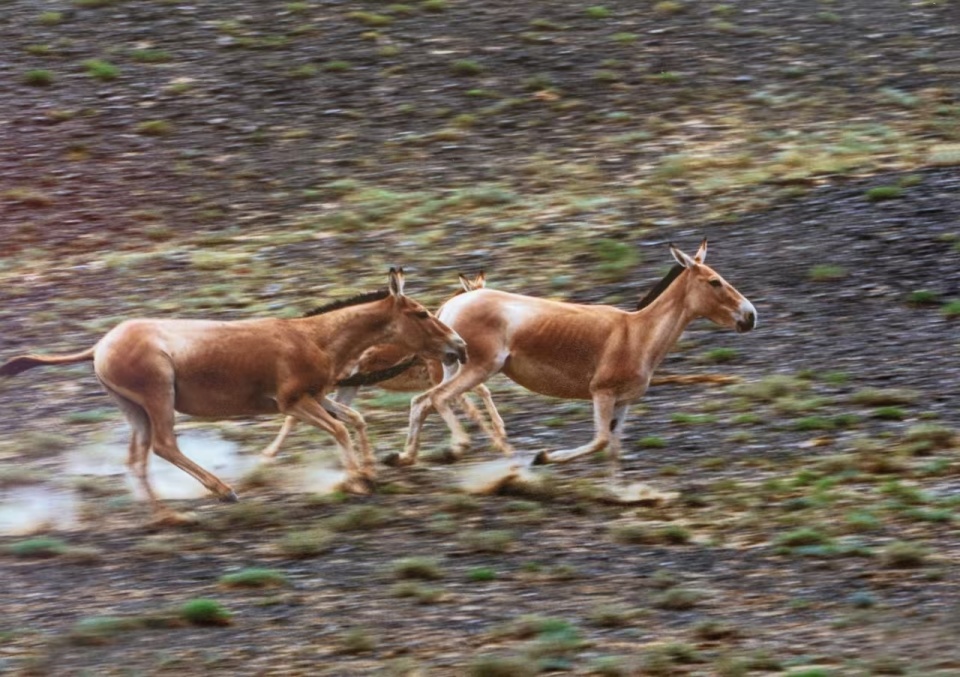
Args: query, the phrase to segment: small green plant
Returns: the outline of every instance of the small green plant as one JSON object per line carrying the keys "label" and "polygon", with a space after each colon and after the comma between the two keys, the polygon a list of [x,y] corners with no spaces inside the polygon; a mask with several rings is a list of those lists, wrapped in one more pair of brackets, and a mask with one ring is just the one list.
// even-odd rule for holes
{"label": "small green plant", "polygon": [[657,537],[653,530],[647,525],[640,523],[628,523],[611,526],[610,533],[613,540],[619,543],[632,545],[653,544],[657,543]]}
{"label": "small green plant", "polygon": [[806,546],[816,546],[829,544],[832,540],[829,536],[817,529],[812,527],[803,527],[782,535],[776,539],[775,544],[787,548],[794,548]]}
{"label": "small green plant", "polygon": [[353,19],[367,26],[374,27],[383,27],[388,26],[393,23],[393,18],[387,15],[366,11],[352,11],[347,14],[348,18]]}
{"label": "small green plant", "polygon": [[736,349],[728,348],[716,348],[708,351],[703,355],[702,360],[705,362],[713,364],[723,364],[732,362],[739,358],[739,353]]}
{"label": "small green plant", "polygon": [[497,571],[489,567],[477,567],[468,571],[467,574],[468,579],[472,582],[487,582],[496,580],[497,576]]}
{"label": "small green plant", "polygon": [[592,607],[588,612],[587,617],[590,623],[595,626],[605,628],[616,628],[628,626],[634,619],[637,614],[636,610],[620,604],[614,603],[612,604],[603,604]]}
{"label": "small green plant", "polygon": [[249,568],[221,576],[219,583],[225,587],[234,588],[254,588],[283,587],[288,585],[289,581],[283,573],[277,570],[262,568]]}
{"label": "small green plant", "polygon": [[673,0],[663,0],[656,3],[653,8],[656,14],[670,15],[682,13],[686,11],[686,5],[680,2]]}
{"label": "small green plant", "polygon": [[721,620],[704,620],[696,624],[693,629],[695,637],[705,641],[715,641],[737,636],[740,633],[737,627]]}
{"label": "small green plant", "polygon": [[170,53],[162,50],[148,49],[135,49],[130,52],[131,59],[140,63],[165,63],[172,60]]}
{"label": "small green plant", "polygon": [[350,71],[353,67],[350,62],[342,60],[331,60],[320,65],[320,71],[331,73],[342,73]]}
{"label": "small green plant", "polygon": [[922,423],[910,427],[905,432],[902,438],[905,443],[909,444],[926,443],[932,448],[947,448],[952,445],[957,434],[955,430],[947,426],[936,424],[926,423]]}
{"label": "small green plant", "polygon": [[635,269],[640,260],[639,254],[636,248],[630,243],[606,238],[601,238],[593,243],[592,247],[600,261],[597,269],[608,281],[621,281]]}
{"label": "small green plant", "polygon": [[55,77],[52,71],[44,69],[33,69],[26,72],[22,79],[23,83],[31,86],[40,87],[50,86],[55,81]]}
{"label": "small green plant", "polygon": [[871,201],[879,201],[893,199],[902,197],[903,193],[903,189],[898,186],[877,186],[867,190],[865,194],[867,199]]}
{"label": "small green plant", "polygon": [[677,587],[669,589],[654,598],[653,604],[655,607],[666,610],[678,611],[687,610],[695,607],[706,597],[702,591],[686,588]]}
{"label": "small green plant", "polygon": [[347,630],[341,635],[340,642],[340,649],[342,653],[353,654],[368,653],[373,651],[377,645],[375,638],[365,629],[361,627],[354,627]]}
{"label": "small green plant", "polygon": [[887,406],[875,408],[871,417],[882,420],[893,420],[897,421],[904,420],[907,416],[906,411],[899,407]]}
{"label": "small green plant", "polygon": [[881,561],[885,566],[892,568],[917,568],[927,564],[930,553],[929,549],[921,544],[909,541],[894,541],[885,546],[880,553]]}
{"label": "small green plant", "polygon": [[134,128],[137,133],[144,136],[160,137],[170,135],[174,130],[173,124],[165,120],[146,120],[138,123]]}
{"label": "small green plant", "polygon": [[474,552],[497,553],[501,553],[507,551],[516,538],[514,532],[507,530],[474,530],[463,533],[459,539],[461,544],[466,548]]}
{"label": "small green plant", "polygon": [[654,449],[667,447],[667,443],[666,440],[658,436],[646,436],[636,441],[637,446],[641,448]]}
{"label": "small green plant", "polygon": [[451,63],[450,67],[453,73],[460,76],[473,76],[484,72],[485,68],[479,63],[473,60],[467,59],[460,59]]}
{"label": "small green plant", "polygon": [[960,317],[960,299],[954,299],[947,302],[941,307],[940,311],[943,316],[948,319],[952,319]]}
{"label": "small green plant", "polygon": [[700,414],[684,413],[679,413],[671,414],[671,422],[684,425],[702,425],[716,422],[717,417],[711,414]]}
{"label": "small green plant", "polygon": [[334,531],[342,532],[347,531],[360,531],[379,527],[386,523],[388,516],[387,511],[376,506],[368,505],[363,505],[350,508],[340,514],[326,520],[325,526]]}
{"label": "small green plant", "polygon": [[99,59],[84,60],[83,65],[88,75],[96,79],[104,81],[110,81],[115,79],[119,76],[120,72],[118,67],[106,61]]}
{"label": "small green plant", "polygon": [[824,282],[837,281],[845,278],[848,274],[846,269],[839,265],[833,264],[816,264],[810,268],[808,275],[811,280],[815,282]]}
{"label": "small green plant", "polygon": [[425,0],[421,3],[421,7],[426,11],[436,13],[446,11],[449,7],[448,0]]}
{"label": "small green plant", "polygon": [[40,25],[47,26],[52,26],[60,24],[63,20],[64,17],[63,12],[55,11],[45,11],[40,14],[37,20]]}
{"label": "small green plant", "polygon": [[914,390],[898,388],[879,388],[870,387],[859,390],[850,397],[850,403],[868,406],[889,406],[913,404],[920,398],[920,393]]}
{"label": "small green plant", "polygon": [[585,13],[589,18],[598,19],[608,18],[611,14],[610,10],[606,7],[597,5],[588,7],[585,9]]}
{"label": "small green plant", "polygon": [[93,409],[84,411],[72,412],[66,415],[65,422],[72,424],[81,424],[102,423],[112,420],[115,416],[115,411],[108,409]]}
{"label": "small green plant", "polygon": [[412,581],[405,581],[395,585],[391,590],[392,595],[399,598],[411,598],[416,600],[420,604],[433,604],[439,602],[444,596],[444,592],[442,588],[426,586],[418,582]]}
{"label": "small green plant", "polygon": [[285,534],[278,544],[281,552],[289,557],[298,558],[307,558],[316,556],[325,552],[331,548],[335,539],[334,534],[329,530],[318,527],[306,530],[292,531]]}
{"label": "small green plant", "polygon": [[936,292],[929,290],[917,290],[910,293],[908,297],[908,301],[911,305],[920,306],[924,306],[937,305],[939,302],[939,296]]}
{"label": "small green plant", "polygon": [[783,374],[775,374],[754,382],[739,384],[729,388],[729,392],[733,395],[746,398],[753,401],[770,402],[787,395],[803,391],[809,389],[809,383],[799,378]]}
{"label": "small green plant", "polygon": [[50,537],[37,537],[14,543],[6,547],[6,551],[12,556],[22,558],[49,558],[64,554],[68,551],[69,547],[65,542],[59,539]]}
{"label": "small green plant", "polygon": [[193,625],[204,626],[223,626],[231,624],[232,614],[219,603],[214,600],[202,598],[198,598],[185,603],[180,607],[179,616],[185,621]]}
{"label": "small green plant", "polygon": [[72,626],[68,634],[69,641],[74,644],[84,646],[102,645],[107,644],[120,633],[142,627],[137,619],[108,616],[98,616],[79,620]]}
{"label": "small green plant", "polygon": [[401,579],[409,579],[432,580],[438,579],[442,577],[443,573],[438,561],[434,558],[428,557],[409,557],[397,560],[392,563],[392,572],[395,577]]}

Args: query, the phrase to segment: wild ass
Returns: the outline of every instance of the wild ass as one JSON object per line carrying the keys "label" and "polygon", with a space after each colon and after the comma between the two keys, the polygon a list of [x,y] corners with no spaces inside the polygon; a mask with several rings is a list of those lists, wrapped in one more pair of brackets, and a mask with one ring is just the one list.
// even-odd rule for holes
{"label": "wild ass", "polygon": [[[327,397],[339,374],[373,344],[396,344],[408,352],[447,362],[466,361],[465,342],[417,302],[404,295],[403,270],[390,269],[388,289],[329,305],[326,312],[303,318],[224,321],[168,319],[134,319],[120,323],[91,348],[78,353],[57,356],[27,355],[13,358],[0,367],[0,376],[11,376],[36,366],[92,361],[98,380],[126,417],[132,429],[128,466],[148,497],[158,522],[176,522],[181,518],[158,501],[148,478],[147,467],[150,450],[187,472],[223,501],[238,500],[232,488],[182,454],[174,432],[175,411],[200,417],[215,418],[284,413],[331,433],[337,443],[347,475],[346,489],[363,493],[376,473],[362,415]],[[349,421],[357,431],[361,460],[355,459],[349,432],[341,421]]]}
{"label": "wild ass", "polygon": [[[348,368],[349,375],[336,382],[337,390],[332,399],[346,406],[350,405],[362,386],[374,385],[391,392],[422,392],[439,383],[443,377],[443,369],[440,361],[410,354],[403,346],[395,344],[377,344],[365,350],[354,365]],[[297,419],[291,415],[286,417],[277,436],[261,453],[265,460],[274,460],[286,438],[294,429]],[[481,384],[472,390],[481,398],[494,425],[503,428],[503,423],[492,400],[489,389]],[[489,435],[493,435],[482,415],[473,403],[464,395],[458,404],[472,421]],[[460,288],[456,295],[485,287],[485,273],[481,272],[471,280],[463,274],[459,275]]]}
{"label": "wild ass", "polygon": [[[430,411],[436,410],[451,429],[451,453],[461,455],[471,441],[449,406],[451,401],[500,372],[531,391],[554,397],[593,400],[595,436],[588,444],[565,450],[537,454],[534,463],[564,462],[608,448],[611,462],[611,479],[618,474],[621,435],[629,405],[642,398],[655,370],[690,322],[701,316],[742,333],[755,328],[758,314],[752,304],[704,262],[708,248],[705,240],[693,258],[671,245],[670,250],[677,264],[636,312],[628,312],[609,306],[565,303],[487,289],[466,293],[447,302],[438,316],[468,342],[470,358],[458,371],[445,366],[447,380],[411,401],[410,424],[404,453],[388,460],[401,466],[416,463],[421,428]],[[508,456],[514,453],[504,434],[494,436],[494,444]]]}

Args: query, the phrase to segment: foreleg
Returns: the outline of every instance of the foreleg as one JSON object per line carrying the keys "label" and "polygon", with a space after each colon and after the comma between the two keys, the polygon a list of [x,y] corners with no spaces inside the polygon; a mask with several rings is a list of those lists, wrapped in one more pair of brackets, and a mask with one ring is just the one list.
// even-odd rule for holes
{"label": "foreleg", "polygon": [[275,458],[283,442],[296,425],[296,418],[292,416],[286,416],[279,432],[275,439],[261,452],[261,456],[266,460],[271,460]]}
{"label": "foreleg", "polygon": [[568,462],[585,455],[600,451],[608,447],[612,437],[612,431],[616,425],[615,411],[616,413],[615,398],[612,393],[603,392],[594,394],[593,398],[595,431],[594,438],[587,444],[575,448],[548,453],[542,451],[535,459],[535,464]]}
{"label": "foreleg", "polygon": [[334,415],[338,420],[347,421],[353,426],[356,431],[360,453],[361,461],[360,472],[363,477],[371,480],[375,477],[374,458],[366,431],[366,422],[360,413],[352,409],[343,402],[325,397],[320,400],[321,406],[328,412]]}
{"label": "foreleg", "polygon": [[313,397],[309,395],[303,395],[299,400],[288,406],[284,412],[331,434],[336,441],[343,465],[347,474],[346,489],[358,493],[368,493],[368,488],[359,471],[354,455],[349,433],[345,425],[336,419]]}

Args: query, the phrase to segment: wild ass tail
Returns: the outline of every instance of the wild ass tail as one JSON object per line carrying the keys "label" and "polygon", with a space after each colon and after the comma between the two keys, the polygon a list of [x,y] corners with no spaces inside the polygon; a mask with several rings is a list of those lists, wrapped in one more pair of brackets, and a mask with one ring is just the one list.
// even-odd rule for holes
{"label": "wild ass tail", "polygon": [[67,364],[94,360],[95,345],[85,351],[64,355],[27,355],[15,357],[0,365],[0,377],[13,376],[34,367],[46,365]]}
{"label": "wild ass tail", "polygon": [[350,387],[372,385],[395,377],[409,369],[419,360],[418,356],[413,356],[391,367],[385,369],[368,372],[357,373],[336,382],[336,386],[345,386]]}

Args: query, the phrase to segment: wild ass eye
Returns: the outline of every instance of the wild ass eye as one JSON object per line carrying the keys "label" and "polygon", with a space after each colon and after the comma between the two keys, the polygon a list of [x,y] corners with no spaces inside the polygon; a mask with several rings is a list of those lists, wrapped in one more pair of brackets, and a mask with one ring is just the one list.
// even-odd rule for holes
{"label": "wild ass eye", "polygon": [[712,279],[708,281],[710,285],[716,288],[720,288],[723,286],[721,281],[718,279]]}
{"label": "wild ass eye", "polygon": [[414,316],[419,319],[427,319],[429,316],[429,312],[426,310],[421,310],[423,311],[418,311],[414,312]]}

